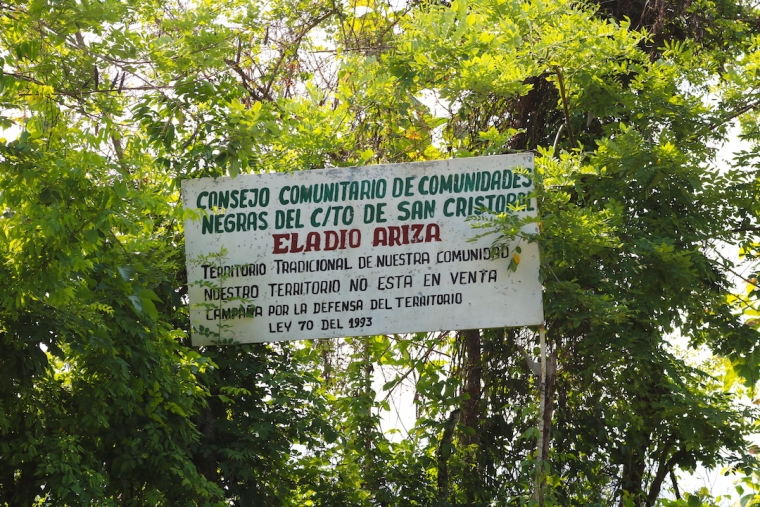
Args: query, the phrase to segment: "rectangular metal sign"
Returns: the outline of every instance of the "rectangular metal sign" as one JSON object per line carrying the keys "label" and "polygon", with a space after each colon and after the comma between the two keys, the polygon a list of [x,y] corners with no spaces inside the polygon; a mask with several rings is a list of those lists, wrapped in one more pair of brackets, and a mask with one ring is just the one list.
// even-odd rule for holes
{"label": "rectangular metal sign", "polygon": [[200,346],[222,341],[258,342],[542,324],[543,315],[537,244],[521,240],[493,249],[494,235],[471,240],[485,231],[473,228],[468,218],[482,214],[484,207],[496,213],[536,214],[536,200],[527,198],[533,189],[533,155],[522,154],[402,164],[247,175],[228,178],[185,180],[183,184],[184,207],[197,215],[185,221],[185,233],[193,345]]}

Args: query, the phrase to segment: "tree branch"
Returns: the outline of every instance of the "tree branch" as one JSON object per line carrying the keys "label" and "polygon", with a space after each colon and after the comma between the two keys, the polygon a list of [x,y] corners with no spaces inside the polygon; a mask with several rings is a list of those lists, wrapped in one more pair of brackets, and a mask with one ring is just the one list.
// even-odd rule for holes
{"label": "tree branch", "polygon": [[568,132],[568,136],[570,143],[572,149],[576,146],[570,121],[570,116],[568,103],[563,73],[558,66],[554,66],[553,70],[558,79],[558,86],[560,93],[565,118],[565,122]]}
{"label": "tree branch", "polygon": [[288,53],[288,49],[297,52],[300,45],[304,37],[314,28],[327,18],[336,13],[335,7],[324,13],[305,25],[289,45],[289,47],[282,50],[278,59],[273,67],[271,76],[263,91],[266,96],[271,96],[271,90],[277,75],[279,69]]}

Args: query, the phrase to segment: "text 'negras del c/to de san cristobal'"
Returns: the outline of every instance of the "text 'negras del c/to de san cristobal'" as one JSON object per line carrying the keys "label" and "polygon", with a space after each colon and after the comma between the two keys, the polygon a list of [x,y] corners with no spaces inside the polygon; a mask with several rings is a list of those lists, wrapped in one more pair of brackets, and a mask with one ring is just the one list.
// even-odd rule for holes
{"label": "text 'negras del c/to de san cristobal'", "polygon": [[[532,156],[521,155],[414,164],[294,173],[239,176],[235,179],[189,180],[183,187],[185,206],[198,210],[199,219],[186,221],[188,267],[194,344],[204,344],[227,338],[241,342],[448,329],[458,326],[481,327],[510,319],[498,313],[520,312],[520,305],[540,297],[540,284],[529,275],[524,281],[520,273],[538,266],[536,246],[525,240],[493,246],[496,236],[480,238],[467,219],[485,214],[517,213],[526,216],[534,215]],[[479,318],[484,324],[471,326]]]}

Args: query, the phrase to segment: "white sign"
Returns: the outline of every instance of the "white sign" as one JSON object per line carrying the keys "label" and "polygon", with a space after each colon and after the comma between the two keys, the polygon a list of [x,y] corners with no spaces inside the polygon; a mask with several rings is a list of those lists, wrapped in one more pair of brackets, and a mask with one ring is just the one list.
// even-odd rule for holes
{"label": "white sign", "polygon": [[[533,155],[523,154],[341,169],[328,169],[183,181],[184,207],[198,214],[185,222],[192,342],[197,346],[223,341],[255,342],[530,325],[543,323],[542,296],[537,245],[522,239],[494,249],[495,234],[470,241],[485,230],[473,228],[469,217],[482,215],[484,211],[536,215],[536,200],[527,198],[533,189]],[[535,234],[535,225],[524,231]]]}

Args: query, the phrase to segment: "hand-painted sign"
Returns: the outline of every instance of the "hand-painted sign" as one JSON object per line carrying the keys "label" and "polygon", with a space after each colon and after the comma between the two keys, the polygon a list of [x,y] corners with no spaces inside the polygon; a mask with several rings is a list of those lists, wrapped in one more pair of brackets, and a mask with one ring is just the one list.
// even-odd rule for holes
{"label": "hand-painted sign", "polygon": [[[228,178],[187,180],[183,182],[184,206],[193,217],[185,222],[192,342],[199,346],[221,341],[254,342],[542,324],[542,288],[538,278],[538,246],[519,238],[511,244],[493,248],[494,235],[474,239],[484,231],[473,228],[468,218],[486,213],[535,214],[535,200],[528,197],[533,189],[533,155],[523,154],[416,163],[250,175]],[[524,232],[536,233],[534,225]]]}

